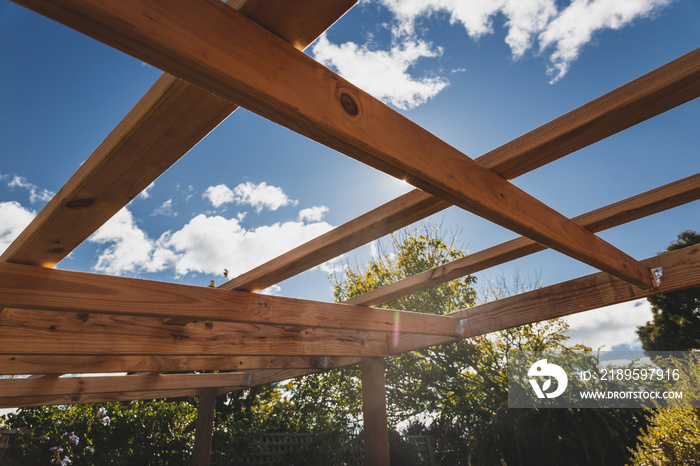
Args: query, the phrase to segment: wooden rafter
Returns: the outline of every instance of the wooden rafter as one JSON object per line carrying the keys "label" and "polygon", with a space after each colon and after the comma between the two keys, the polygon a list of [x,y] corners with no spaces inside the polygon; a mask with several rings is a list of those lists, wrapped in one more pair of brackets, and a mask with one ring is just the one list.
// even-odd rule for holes
{"label": "wooden rafter", "polygon": [[30,354],[1,354],[0,359],[0,374],[9,375],[43,374],[50,373],[58,367],[66,373],[99,373],[122,372],[180,372],[221,370],[226,371],[241,370],[245,371],[256,370],[304,369],[309,370],[327,370],[357,363],[357,358],[341,357],[268,356],[189,356],[185,358],[175,355],[115,355],[111,354],[73,355],[67,357],[63,355],[49,354],[36,355]]}
{"label": "wooden rafter", "polygon": [[[605,138],[700,96],[697,74],[697,59],[691,54],[669,63],[586,104],[476,159],[481,164],[507,179],[512,179]],[[413,223],[450,206],[448,202],[416,189],[389,202],[333,230],[226,283],[221,287],[246,291],[258,291],[355,248]]]}
{"label": "wooden rafter", "polygon": [[[122,355],[219,356],[261,356],[278,355],[301,356],[388,356],[387,332],[374,332],[355,330],[206,321],[194,322],[185,326],[163,326],[161,318],[122,316],[101,314],[22,310],[7,308],[0,315],[0,339],[3,343],[0,353],[27,354],[99,355],[104,354]],[[54,371],[61,371],[58,366]]]}
{"label": "wooden rafter", "polygon": [[[666,277],[657,289],[641,290],[630,286],[625,282],[603,273],[594,274],[455,312],[447,315],[456,319],[465,320],[463,338],[485,334],[513,327],[569,315],[638,299],[700,285],[700,244],[650,258],[643,262],[651,268],[661,267]],[[399,336],[397,345],[392,348],[392,355],[426,347],[455,341],[455,339],[437,338],[426,336],[407,336]]]}
{"label": "wooden rafter", "polygon": [[[125,392],[126,391],[101,393],[76,393],[68,395],[46,396],[36,396],[0,397],[0,408],[75,404],[82,403],[92,403],[116,401],[149,400],[163,398],[177,398],[197,396],[201,389],[197,388],[179,388],[167,390],[149,390]],[[287,369],[285,370],[264,370],[247,372],[253,377],[249,387],[257,386],[294,378],[311,373],[307,370]],[[239,390],[246,387],[238,386],[219,386],[216,394],[221,394]],[[208,374],[198,374],[197,377]]]}
{"label": "wooden rafter", "polygon": [[220,288],[257,292],[286,279],[374,240],[414,222],[418,221],[450,206],[447,202],[416,189],[332,230],[221,285]]}
{"label": "wooden rafter", "polygon": [[300,327],[362,330],[378,332],[406,332],[453,335],[455,331],[454,322],[445,317],[414,312],[398,311],[320,302],[235,291],[84,273],[5,263],[0,263],[0,306],[8,308],[63,311],[83,313],[93,312],[131,316],[145,316],[163,318],[179,318],[202,321],[239,322],[249,324],[268,324]]}
{"label": "wooden rafter", "polygon": [[[162,75],[145,95],[4,253],[0,257],[0,262],[8,262],[52,267],[66,256],[202,139],[238,107],[231,103],[167,73]],[[303,49],[351,7],[356,0],[327,1],[323,0],[307,0],[290,2],[286,0],[267,0],[262,1],[229,1],[243,14],[299,49]]]}
{"label": "wooden rafter", "polygon": [[94,0],[67,0],[61,1],[23,0],[18,2],[201,87],[217,95],[390,174],[494,222],[642,288],[654,286],[649,270],[640,263],[530,196],[330,71],[244,16],[216,1],[195,3],[182,1],[167,5],[139,0],[129,0],[107,4]]}
{"label": "wooden rafter", "polygon": [[127,392],[184,389],[199,389],[226,386],[247,387],[252,380],[251,376],[244,372],[233,373],[141,375],[88,377],[36,378],[0,379],[0,398],[30,396],[69,396],[83,394],[96,394],[123,391]]}
{"label": "wooden rafter", "polygon": [[[521,237],[475,253],[442,266],[436,267],[345,301],[346,304],[373,306],[380,305],[401,297],[519,258],[544,250],[547,248],[527,238]],[[572,220],[594,233],[620,225],[696,200],[700,198],[700,173],[579,216]]]}

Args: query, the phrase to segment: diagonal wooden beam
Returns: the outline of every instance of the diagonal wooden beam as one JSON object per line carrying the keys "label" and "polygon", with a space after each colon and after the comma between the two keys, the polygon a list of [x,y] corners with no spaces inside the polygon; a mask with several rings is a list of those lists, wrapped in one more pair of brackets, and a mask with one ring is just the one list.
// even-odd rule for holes
{"label": "diagonal wooden beam", "polygon": [[[0,261],[52,267],[66,256],[180,158],[238,107],[233,104],[167,73],[160,78],[5,252],[0,257]],[[266,0],[262,1],[229,1],[240,12],[300,50],[309,44],[352,6],[356,0],[327,1],[323,0],[306,0],[290,2],[286,0]]]}
{"label": "diagonal wooden beam", "polygon": [[24,309],[87,312],[207,321],[237,322],[305,327],[362,330],[380,332],[413,332],[446,335],[455,335],[455,326],[451,319],[437,315],[327,303],[236,291],[76,272],[14,264],[0,263],[0,307]]}
{"label": "diagonal wooden beam", "polygon": [[389,202],[298,247],[222,284],[219,288],[253,292],[257,292],[277,283],[383,236],[449,207],[452,204],[416,189]]}
{"label": "diagonal wooden beam", "polygon": [[[643,298],[661,293],[666,293],[700,285],[700,244],[650,258],[643,262],[651,268],[661,267],[666,277],[657,289],[641,290],[630,286],[625,282],[602,273],[594,274],[499,300],[458,311],[448,315],[463,322],[463,338],[481,335],[509,328],[564,316]],[[398,337],[398,344],[392,347],[392,354],[396,354],[454,341],[456,339],[438,338],[427,336],[407,336]]]}
{"label": "diagonal wooden beam", "polygon": [[0,358],[0,374],[7,375],[45,374],[54,372],[58,366],[66,373],[74,374],[122,372],[161,372],[220,371],[292,370],[327,370],[357,363],[358,358],[342,357],[266,356],[193,356],[183,357],[176,355],[121,355],[107,354],[73,355],[69,357],[53,354],[36,355],[30,354],[2,354]]}
{"label": "diagonal wooden beam", "polygon": [[235,386],[246,387],[252,379],[247,373],[240,372],[232,373],[190,374],[144,375],[88,377],[39,378],[0,379],[0,398],[28,396],[53,396],[107,393],[119,391],[129,392],[142,391],[197,389],[228,386]]}
{"label": "diagonal wooden beam", "polygon": [[[24,5],[150,63],[224,98],[383,171],[407,181],[423,190],[642,288],[654,286],[649,271],[640,263],[522,191],[343,79],[250,20],[217,1],[197,2],[178,1],[167,5],[140,0],[128,0],[108,4],[95,0],[20,0],[20,4]],[[700,74],[700,51],[697,66]]]}
{"label": "diagonal wooden beam", "polygon": [[[547,249],[546,247],[527,238],[521,237],[475,253],[447,264],[430,269],[347,300],[346,304],[370,306],[377,306],[407,295],[513,260]],[[675,207],[696,200],[700,198],[700,173],[582,215],[573,219],[576,223],[593,232],[601,231]]]}
{"label": "diagonal wooden beam", "polygon": [[[665,65],[502,146],[476,159],[481,164],[507,179],[514,178],[689,101],[700,95],[695,60],[687,56]],[[221,287],[249,291],[258,291],[324,262],[363,244],[372,241],[448,207],[450,203],[416,189],[301,246],[226,283]]]}

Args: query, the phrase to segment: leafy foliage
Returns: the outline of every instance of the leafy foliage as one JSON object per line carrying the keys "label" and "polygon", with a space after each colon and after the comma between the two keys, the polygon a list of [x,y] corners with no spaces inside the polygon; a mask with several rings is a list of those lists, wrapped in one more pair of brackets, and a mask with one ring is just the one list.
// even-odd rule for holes
{"label": "leafy foliage", "polygon": [[[629,458],[627,448],[635,443],[636,432],[646,422],[642,411],[630,410],[516,410],[507,408],[507,359],[511,351],[569,350],[564,344],[567,325],[564,320],[556,320],[519,327],[450,344],[399,355],[386,360],[387,414],[392,427],[405,426],[408,432],[428,432],[435,438],[438,457],[445,464],[532,464],[536,460],[543,464],[622,464]],[[403,278],[463,257],[464,253],[444,242],[436,228],[393,235],[391,252],[383,252],[363,268],[348,264],[342,278],[332,276],[335,300],[342,301]],[[291,400],[301,409],[343,409],[341,418],[357,424],[361,417],[361,389],[359,368],[354,367],[294,380],[286,387],[293,394]],[[475,277],[468,276],[385,304],[388,308],[439,314],[444,314],[473,306],[476,300]],[[504,284],[484,294],[498,298],[508,294],[510,287]],[[516,279],[515,290],[526,288]]]}
{"label": "leafy foliage", "polygon": [[[645,325],[638,328],[637,333],[646,351],[680,351],[694,349],[700,349],[700,285],[692,288],[654,296],[647,298],[652,306],[653,320]],[[675,242],[667,248],[667,252],[676,250],[700,243],[700,234],[690,230],[681,233]]]}
{"label": "leafy foliage", "polygon": [[[639,443],[634,451],[631,461],[633,465],[645,466],[649,465],[680,466],[700,465],[700,407],[700,399],[695,393],[700,384],[700,355],[696,354],[690,358],[690,363],[684,366],[677,361],[673,361],[675,366],[682,369],[687,378],[683,378],[676,389],[683,392],[685,399],[682,407],[679,400],[669,400],[670,407],[652,410],[649,419],[650,423],[639,438]],[[693,404],[695,407],[686,407]]]}
{"label": "leafy foliage", "polygon": [[137,401],[128,403],[111,403],[31,408],[25,408],[7,416],[7,425],[27,430],[14,439],[7,460],[9,464],[29,464],[94,465],[149,465],[186,464],[189,460],[194,440],[194,430],[196,418],[196,409],[191,403],[160,401],[144,402]]}

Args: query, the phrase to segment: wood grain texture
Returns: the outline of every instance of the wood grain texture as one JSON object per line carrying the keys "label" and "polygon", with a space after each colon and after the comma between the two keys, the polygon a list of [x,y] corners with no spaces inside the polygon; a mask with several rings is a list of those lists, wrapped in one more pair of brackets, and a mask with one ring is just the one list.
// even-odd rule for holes
{"label": "wood grain texture", "polygon": [[11,379],[0,379],[0,397],[45,396],[49,397],[53,396],[107,393],[118,391],[132,392],[139,391],[154,391],[188,389],[198,389],[228,386],[247,387],[247,374],[242,372],[234,373],[141,375],[91,377],[35,378]]}
{"label": "wood grain texture", "polygon": [[236,291],[127,278],[51,269],[16,264],[0,263],[0,307],[7,307],[40,310],[54,310],[177,318],[195,320],[241,322],[323,328],[350,329],[384,332],[410,332],[451,335],[455,332],[454,322],[449,318],[421,313],[389,310],[303,300]]}
{"label": "wood grain texture", "polygon": [[210,456],[215,415],[216,399],[217,394],[216,389],[208,388],[201,391],[199,395],[194,446],[192,457],[192,466],[208,466],[210,463]]}
{"label": "wood grain texture", "polygon": [[[452,262],[428,270],[345,301],[347,305],[374,306],[383,304],[404,296],[519,258],[547,248],[527,238],[521,237],[470,255]],[[683,179],[579,216],[572,220],[594,233],[620,225],[696,200],[700,197],[700,173]]]}
{"label": "wood grain texture", "polygon": [[[666,277],[658,289],[640,290],[620,280],[603,273],[594,274],[496,301],[458,311],[448,315],[456,319],[466,319],[465,331],[462,336],[463,338],[490,333],[504,329],[564,316],[638,299],[700,285],[700,244],[647,259],[643,262],[651,268],[662,267]],[[456,339],[416,335],[399,336],[397,345],[392,346],[391,353],[395,354],[419,349],[434,345],[452,342]]]}
{"label": "wood grain texture", "polygon": [[513,178],[617,133],[700,96],[700,48],[689,53],[604,95],[482,156],[478,160],[486,166],[497,167],[493,170],[506,178]]}
{"label": "wood grain texture", "polygon": [[[0,257],[0,261],[52,267],[67,255],[187,152],[238,107],[234,104],[168,74],[164,74],[159,79],[13,243]],[[306,0],[291,2],[284,0],[236,2],[236,6],[245,15],[297,47],[302,48],[309,44],[352,6],[355,1]]]}
{"label": "wood grain texture", "polygon": [[388,429],[388,423],[386,409],[386,392],[384,372],[385,368],[384,359],[376,357],[374,358],[362,358],[361,365],[361,371],[363,407],[364,441],[365,464],[369,466],[385,466],[390,464]]}
{"label": "wood grain texture", "polygon": [[[386,333],[348,330],[292,326],[279,326],[222,322],[198,321],[183,327],[164,326],[158,318],[123,316],[99,314],[20,310],[7,308],[0,315],[0,339],[3,343],[0,353],[22,354],[77,355],[165,355],[187,357],[192,355],[215,356],[382,356],[388,353]],[[53,372],[63,372],[58,365]]]}
{"label": "wood grain texture", "polygon": [[2,354],[0,358],[0,375],[19,375],[52,373],[58,366],[66,373],[74,374],[121,372],[178,372],[197,371],[270,370],[291,369],[326,370],[357,363],[358,359],[346,357],[256,356],[195,356],[181,357],[177,355],[114,355],[106,354],[65,356],[49,354],[40,355],[22,354]]}
{"label": "wood grain texture", "polygon": [[[228,100],[394,176],[406,180],[417,187],[554,249],[643,288],[653,285],[650,274],[640,263],[525,193],[502,178],[343,79],[244,16],[215,0],[197,3],[179,0],[165,4],[143,0],[129,0],[107,4],[98,0],[21,0],[20,3],[184,79]],[[696,60],[700,69],[700,53]],[[240,44],[233,48],[226,44]]]}
{"label": "wood grain texture", "polygon": [[[699,94],[696,65],[692,56],[687,56],[663,66],[541,127],[478,158],[478,162],[507,179],[514,178],[596,142],[600,140],[693,99]],[[381,224],[387,215],[395,218],[388,229],[379,229],[370,220],[368,227],[373,228],[376,235],[364,237],[369,242],[435,213],[427,209],[419,219],[411,205],[396,201],[408,195],[417,195],[422,191],[416,191],[400,197],[361,217],[347,223],[341,227],[351,232],[356,223],[358,228],[364,226],[368,216],[376,216],[375,223]],[[261,289],[298,273],[288,262],[294,256],[284,255],[240,277],[237,282],[224,285],[229,288],[248,290]],[[328,253],[315,259],[315,265],[356,247],[354,242],[349,242],[346,250],[329,248]],[[308,250],[321,251],[329,238],[317,238],[303,246]],[[436,209],[445,209],[445,201],[428,195],[424,202],[428,205],[430,197]],[[621,115],[625,113],[625,118],[611,120],[611,115]],[[306,260],[300,257],[299,269]],[[340,244],[347,239],[338,236]],[[260,280],[254,288],[254,280]],[[638,103],[635,98],[641,99],[642,104]]]}
{"label": "wood grain texture", "polygon": [[[0,408],[8,408],[38,406],[63,405],[120,401],[148,400],[163,399],[173,399],[196,396],[200,393],[200,389],[180,389],[176,390],[147,391],[133,392],[119,392],[92,394],[27,397],[28,396],[0,398]],[[233,386],[229,387],[219,388],[224,392],[230,392],[240,390],[244,387]]]}

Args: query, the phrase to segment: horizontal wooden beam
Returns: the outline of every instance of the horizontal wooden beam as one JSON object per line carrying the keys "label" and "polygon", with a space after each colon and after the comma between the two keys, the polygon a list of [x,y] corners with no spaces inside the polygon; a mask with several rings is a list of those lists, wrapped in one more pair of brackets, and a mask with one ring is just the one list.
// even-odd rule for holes
{"label": "horizontal wooden beam", "polygon": [[447,317],[417,313],[320,302],[243,292],[127,278],[51,269],[16,264],[0,263],[0,307],[77,312],[90,312],[214,321],[256,323],[307,327],[363,330],[379,332],[408,332],[453,335],[455,331],[454,322]]}
{"label": "horizontal wooden beam", "polygon": [[[462,338],[470,337],[595,309],[700,285],[700,244],[646,259],[644,263],[651,268],[661,267],[666,277],[657,289],[640,290],[620,280],[603,273],[594,274],[455,312],[448,315],[460,321],[464,320]],[[396,354],[455,341],[453,338],[440,338],[424,335],[399,336],[397,345],[392,346],[391,353]]]}
{"label": "horizontal wooden beam", "polygon": [[[443,265],[430,269],[347,300],[346,304],[373,306],[384,304],[393,300],[494,266],[544,250],[547,248],[527,238],[521,237],[495,246]],[[601,231],[663,211],[696,200],[700,198],[700,173],[579,216],[572,220],[578,224],[593,232]]]}
{"label": "horizontal wooden beam", "polygon": [[[218,95],[385,172],[409,182],[419,188],[561,252],[643,288],[654,286],[649,271],[638,262],[519,189],[321,65],[247,18],[217,1],[195,3],[182,0],[167,5],[140,0],[129,0],[107,4],[98,0],[22,0],[18,2]],[[700,76],[700,52],[696,71]]]}
{"label": "horizontal wooden beam", "polygon": [[88,394],[109,393],[119,391],[130,392],[214,388],[220,387],[233,386],[247,387],[253,378],[243,371],[232,373],[186,374],[142,375],[50,378],[28,378],[0,379],[0,398],[5,398],[29,396],[70,396],[82,394]]}
{"label": "horizontal wooden beam", "polygon": [[391,201],[292,250],[221,285],[220,288],[256,292],[318,265],[412,223],[418,221],[450,206],[451,204],[417,189]]}
{"label": "horizontal wooden beam", "polygon": [[[126,391],[99,393],[78,393],[59,395],[26,396],[22,395],[14,397],[0,397],[0,408],[10,408],[34,406],[65,405],[71,404],[96,403],[119,401],[148,400],[154,399],[191,397],[199,395],[201,388],[182,388],[178,389],[133,391]],[[242,389],[282,381],[309,374],[316,371],[306,369],[285,369],[281,370],[269,370],[251,371],[252,378],[249,386],[239,386],[241,385],[217,387],[217,394],[221,394],[238,391]],[[347,360],[345,365],[357,364],[359,359]],[[216,374],[198,374],[191,377],[207,376]],[[122,379],[129,376],[116,377]]]}
{"label": "horizontal wooden beam", "polygon": [[179,372],[220,370],[224,371],[245,370],[286,370],[291,369],[326,370],[356,363],[357,358],[341,357],[268,356],[191,356],[183,357],[176,355],[122,355],[102,354],[65,356],[52,354],[35,355],[29,354],[2,354],[0,358],[0,375],[19,375],[52,373],[58,366],[66,373],[72,373],[149,372]]}
{"label": "horizontal wooden beam", "polygon": [[[40,406],[62,405],[109,402],[143,400],[166,399],[173,399],[197,396],[201,389],[174,389],[172,390],[150,390],[134,392],[118,392],[91,394],[59,395],[55,396],[35,396],[31,397],[25,396],[16,397],[0,398],[0,408],[10,408]],[[223,393],[237,391],[245,387],[233,386],[218,389]]]}
{"label": "horizontal wooden beam", "polygon": [[[185,326],[167,326],[158,318],[124,316],[100,314],[23,310],[7,308],[0,315],[0,354],[99,355],[109,354],[113,355],[226,356],[357,356],[384,356],[388,354],[387,333],[336,329],[204,321],[194,322]],[[54,372],[66,372],[58,365]]]}
{"label": "horizontal wooden beam", "polygon": [[[164,74],[159,79],[64,186],[2,255],[0,261],[52,267],[67,255],[136,196],[236,109],[235,105],[169,74]],[[232,2],[240,12],[299,49],[303,49],[350,8],[356,0],[327,1],[323,0],[307,0],[290,2],[286,0],[267,0],[263,1]]]}

